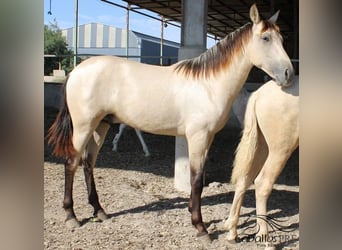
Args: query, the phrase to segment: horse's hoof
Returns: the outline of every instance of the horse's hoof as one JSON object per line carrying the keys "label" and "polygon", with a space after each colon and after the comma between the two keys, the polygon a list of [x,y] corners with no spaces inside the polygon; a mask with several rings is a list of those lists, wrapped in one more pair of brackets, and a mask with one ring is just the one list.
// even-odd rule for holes
{"label": "horse's hoof", "polygon": [[231,235],[230,231],[226,237],[226,240],[231,244],[236,244],[237,242],[237,236],[235,235]]}
{"label": "horse's hoof", "polygon": [[227,242],[230,244],[236,244],[237,243],[235,239],[228,239],[227,237]]}
{"label": "horse's hoof", "polygon": [[100,220],[101,221],[107,220],[109,218],[107,214],[102,210],[99,210],[97,213],[96,218]]}
{"label": "horse's hoof", "polygon": [[80,222],[75,218],[70,219],[66,220],[66,223],[65,221],[67,228],[73,229],[76,228],[78,228],[80,227]]}
{"label": "horse's hoof", "polygon": [[207,233],[198,233],[197,236],[199,241],[205,246],[207,246],[212,243],[212,240],[209,234]]}

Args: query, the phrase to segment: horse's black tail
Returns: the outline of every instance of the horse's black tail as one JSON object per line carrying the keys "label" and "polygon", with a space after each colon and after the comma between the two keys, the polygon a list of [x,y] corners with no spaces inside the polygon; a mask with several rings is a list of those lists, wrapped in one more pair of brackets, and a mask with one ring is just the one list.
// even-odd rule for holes
{"label": "horse's black tail", "polygon": [[69,76],[69,74],[63,87],[63,93],[61,101],[61,106],[58,114],[54,122],[51,126],[48,132],[47,136],[48,144],[54,146],[53,154],[58,157],[68,158],[74,155],[76,152],[72,143],[73,127],[69,111],[66,100],[66,86]]}

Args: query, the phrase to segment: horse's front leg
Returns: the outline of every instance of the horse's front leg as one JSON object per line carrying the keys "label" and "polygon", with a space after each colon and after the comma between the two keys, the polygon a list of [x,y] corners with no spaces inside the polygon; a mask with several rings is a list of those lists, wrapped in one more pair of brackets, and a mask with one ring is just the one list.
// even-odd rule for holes
{"label": "horse's front leg", "polygon": [[197,236],[204,236],[209,234],[203,222],[201,211],[201,196],[203,189],[203,182],[204,166],[206,157],[210,146],[213,140],[213,136],[209,136],[208,133],[199,132],[189,137],[188,138],[189,153],[190,169],[190,177],[191,191],[189,205],[189,210],[191,213],[191,218],[192,224],[197,228],[198,232]]}
{"label": "horse's front leg", "polygon": [[203,222],[201,211],[201,196],[203,188],[203,171],[196,171],[195,167],[191,166],[191,178],[191,218],[192,224],[197,228],[198,232],[197,236],[202,236],[208,234],[208,233],[205,226]]}
{"label": "horse's front leg", "polygon": [[100,205],[93,174],[93,171],[98,153],[103,143],[108,130],[110,125],[106,123],[101,123],[98,127],[94,132],[92,137],[90,139],[88,145],[82,158],[82,165],[84,169],[85,182],[87,187],[89,204],[93,205],[94,211],[94,217],[102,221],[108,218],[108,217],[104,210]]}

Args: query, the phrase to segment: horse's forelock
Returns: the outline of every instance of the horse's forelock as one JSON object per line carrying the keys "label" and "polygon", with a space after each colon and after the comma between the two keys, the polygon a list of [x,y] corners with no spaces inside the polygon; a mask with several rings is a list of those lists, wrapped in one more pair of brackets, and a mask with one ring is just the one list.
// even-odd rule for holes
{"label": "horse's forelock", "polygon": [[199,56],[195,58],[181,61],[176,66],[176,71],[181,72],[187,76],[196,77],[194,78],[204,77],[206,78],[212,75],[215,75],[224,68],[226,69],[230,64],[235,55],[243,51],[245,45],[251,35],[252,29],[252,24],[248,23],[235,31],[231,33],[215,45]]}
{"label": "horse's forelock", "polygon": [[280,31],[279,26],[267,20],[263,20],[262,23],[262,27],[261,31],[262,33],[268,30],[274,30],[278,32],[279,33]]}

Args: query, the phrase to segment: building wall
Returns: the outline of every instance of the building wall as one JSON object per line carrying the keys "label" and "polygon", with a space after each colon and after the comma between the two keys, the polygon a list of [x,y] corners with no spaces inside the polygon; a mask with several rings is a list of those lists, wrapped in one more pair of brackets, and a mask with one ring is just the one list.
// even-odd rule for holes
{"label": "building wall", "polygon": [[[94,54],[98,53],[102,54],[106,54],[113,49],[119,49],[116,51],[126,50],[127,44],[127,30],[106,25],[94,23],[80,25],[78,31],[78,48],[80,55],[82,51],[89,51],[85,54]],[[68,29],[62,30],[62,35],[66,37],[66,41],[69,49],[73,49],[74,43],[74,27]],[[129,41],[129,48],[135,48],[135,49],[139,47],[139,39],[135,36],[133,32],[129,31],[128,37]],[[119,53],[124,55],[126,53]]]}
{"label": "building wall", "polygon": [[[160,43],[156,43],[151,41],[146,40],[142,40],[141,45],[141,62],[149,64],[159,65],[160,63]],[[177,62],[178,48],[172,46],[164,45],[163,46],[163,65],[170,65],[176,62]],[[150,56],[154,56],[152,58],[148,57]]]}

